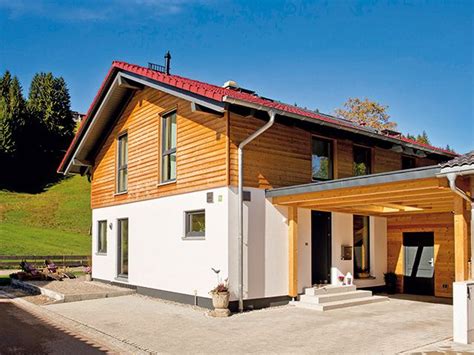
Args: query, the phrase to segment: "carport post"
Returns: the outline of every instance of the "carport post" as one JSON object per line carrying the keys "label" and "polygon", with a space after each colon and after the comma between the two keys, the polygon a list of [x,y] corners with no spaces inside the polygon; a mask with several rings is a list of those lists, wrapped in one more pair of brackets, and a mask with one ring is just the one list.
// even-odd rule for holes
{"label": "carport post", "polygon": [[288,254],[289,268],[289,296],[295,298],[298,294],[298,267],[297,269],[298,261],[298,208],[295,206],[289,206],[288,209],[288,236],[289,234],[288,244],[289,256]]}
{"label": "carport post", "polygon": [[468,222],[467,211],[465,207],[465,203],[463,198],[459,196],[454,196],[454,240],[455,258],[454,256],[455,264],[455,281],[464,281],[469,278],[468,271],[469,250],[468,247]]}

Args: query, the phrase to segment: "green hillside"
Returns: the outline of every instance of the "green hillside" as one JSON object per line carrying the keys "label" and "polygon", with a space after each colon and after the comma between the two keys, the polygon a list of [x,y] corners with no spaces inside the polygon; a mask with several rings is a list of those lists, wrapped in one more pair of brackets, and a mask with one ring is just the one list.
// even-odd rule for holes
{"label": "green hillside", "polygon": [[64,180],[42,193],[36,194],[16,193],[4,191],[0,191],[0,255],[39,255],[50,254],[54,255],[73,254],[90,255],[91,245],[89,233],[91,221],[90,200],[90,185],[85,177],[75,176]]}

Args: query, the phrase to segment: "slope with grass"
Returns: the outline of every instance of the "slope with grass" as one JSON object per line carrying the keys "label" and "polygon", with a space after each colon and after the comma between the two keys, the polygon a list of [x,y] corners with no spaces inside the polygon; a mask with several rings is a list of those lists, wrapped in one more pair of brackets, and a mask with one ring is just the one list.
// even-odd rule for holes
{"label": "slope with grass", "polygon": [[0,191],[0,255],[68,255],[73,254],[90,255],[91,246],[90,229],[91,220],[90,201],[90,185],[86,178],[78,176],[74,176],[58,183],[41,193],[37,194],[31,194]]}

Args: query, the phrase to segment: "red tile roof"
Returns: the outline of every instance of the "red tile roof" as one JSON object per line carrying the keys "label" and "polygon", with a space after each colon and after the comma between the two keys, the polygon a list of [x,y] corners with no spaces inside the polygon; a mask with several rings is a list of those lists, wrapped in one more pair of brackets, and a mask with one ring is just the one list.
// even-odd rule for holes
{"label": "red tile roof", "polygon": [[[192,93],[200,95],[206,98],[218,101],[223,102],[225,96],[272,109],[326,122],[339,126],[360,130],[362,133],[370,132],[374,134],[375,132],[365,127],[356,124],[349,121],[307,110],[299,107],[263,98],[256,95],[194,80],[176,75],[167,75],[163,73],[140,66],[119,61],[114,61],[110,69],[92,103],[87,113],[86,118],[82,120],[82,124],[73,140],[60,165],[58,171],[64,171],[66,162],[83,130],[90,117],[92,111],[104,93],[104,88],[116,71],[124,71],[139,75]],[[440,148],[416,142],[405,137],[399,138],[399,140],[411,144],[437,151],[441,154],[446,154],[452,156],[456,156],[453,152]],[[378,133],[382,140],[388,136]]]}

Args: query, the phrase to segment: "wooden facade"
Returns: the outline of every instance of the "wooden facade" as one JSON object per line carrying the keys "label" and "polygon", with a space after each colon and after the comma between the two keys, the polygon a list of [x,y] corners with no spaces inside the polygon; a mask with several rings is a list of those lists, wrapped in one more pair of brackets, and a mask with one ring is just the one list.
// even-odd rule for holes
{"label": "wooden facade", "polygon": [[416,214],[409,214],[387,217],[387,248],[388,252],[387,265],[388,271],[394,271],[398,276],[398,290],[403,293],[403,273],[404,265],[403,242],[403,233],[408,232],[433,232],[434,236],[434,252],[435,272],[434,276],[435,288],[435,296],[446,297],[452,297],[452,284],[455,280],[454,249],[454,224],[453,213],[446,213]]}
{"label": "wooden facade", "polygon": [[[246,117],[227,111],[222,115],[192,111],[190,102],[150,88],[137,92],[127,104],[96,156],[92,173],[92,208],[96,208],[230,185],[236,186],[238,177],[237,154],[237,146],[241,141],[260,127],[265,122],[249,116]],[[312,131],[277,123],[257,139],[246,146],[244,150],[244,186],[267,189],[309,183],[311,182],[311,142],[313,134],[333,141],[334,169],[334,178],[343,178],[353,176],[353,142],[347,139],[323,136],[316,129]],[[160,115],[175,109],[177,113],[177,177],[174,183],[160,185]],[[116,141],[118,136],[124,132],[128,133],[128,192],[120,194],[116,194]],[[401,169],[401,154],[374,146],[372,150],[372,173],[397,170]],[[418,165],[426,165],[433,162],[419,160]]]}
{"label": "wooden facade", "polygon": [[[137,93],[127,105],[96,157],[92,174],[91,193],[91,208],[96,208],[194,191],[227,185],[227,158],[228,142],[226,116],[222,117],[208,113],[192,112],[189,102],[152,89],[146,89]],[[160,185],[160,118],[162,114],[177,109],[177,178],[175,183]],[[116,194],[116,152],[117,136],[126,131],[128,135],[128,192],[121,194]]]}

